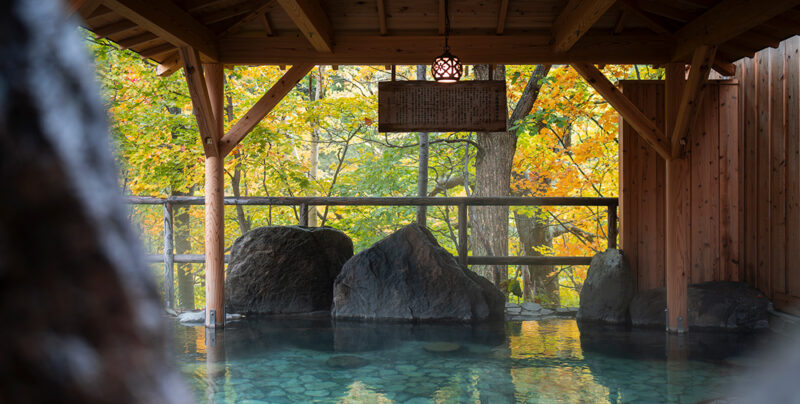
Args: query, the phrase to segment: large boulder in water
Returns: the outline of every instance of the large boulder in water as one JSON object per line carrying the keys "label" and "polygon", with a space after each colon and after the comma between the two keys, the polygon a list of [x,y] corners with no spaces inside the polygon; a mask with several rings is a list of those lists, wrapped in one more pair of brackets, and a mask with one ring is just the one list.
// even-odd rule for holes
{"label": "large boulder in water", "polygon": [[353,257],[345,265],[334,284],[334,304],[331,315],[337,318],[406,321],[425,321],[438,320],[467,322],[472,321],[503,320],[505,297],[488,280],[460,265],[454,257],[438,244],[435,238],[427,229],[416,224],[406,226]]}
{"label": "large boulder in water", "polygon": [[285,314],[306,313],[331,310],[333,283],[346,261],[353,256],[353,245],[351,239],[341,231],[329,227],[309,228],[293,226],[271,226],[254,229],[237,239],[232,248],[225,287],[226,311],[240,313]]}
{"label": "large boulder in water", "polygon": [[615,324],[626,323],[628,319],[628,310],[630,302],[635,292],[635,286],[633,274],[623,254],[618,249],[609,249],[604,252],[598,253],[593,257],[588,270],[587,276],[580,293],[580,306],[576,316],[576,320]]}
{"label": "large boulder in water", "polygon": [[[747,331],[765,328],[769,328],[769,311],[771,307],[770,301],[759,291],[744,283],[724,281],[714,281],[688,285],[688,327]],[[666,300],[666,292],[664,288],[659,288],[640,292],[636,294],[630,305],[631,322],[634,326],[655,327],[664,328],[666,320],[665,314]]]}

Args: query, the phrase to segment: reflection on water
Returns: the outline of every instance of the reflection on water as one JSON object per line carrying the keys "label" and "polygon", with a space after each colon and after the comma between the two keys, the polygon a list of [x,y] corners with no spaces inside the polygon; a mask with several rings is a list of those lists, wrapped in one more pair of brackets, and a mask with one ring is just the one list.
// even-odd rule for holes
{"label": "reflection on water", "polygon": [[[298,320],[250,319],[229,325],[225,330],[205,335],[205,328],[177,326],[176,335],[179,362],[199,400],[206,402],[244,402],[429,403],[472,402],[495,403],[520,402],[696,402],[725,395],[728,385],[736,380],[744,361],[738,359],[741,352],[754,344],[756,336],[692,333],[683,338],[669,337],[662,331],[633,331],[616,328],[579,328],[574,320],[560,319],[491,325],[423,325],[334,322],[327,318]],[[445,341],[457,344],[432,344]]]}

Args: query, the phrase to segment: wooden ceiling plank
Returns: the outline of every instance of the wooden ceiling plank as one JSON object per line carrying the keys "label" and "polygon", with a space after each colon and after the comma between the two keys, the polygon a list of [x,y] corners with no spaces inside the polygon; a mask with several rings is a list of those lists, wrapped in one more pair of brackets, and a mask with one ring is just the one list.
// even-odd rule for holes
{"label": "wooden ceiling plank", "polygon": [[278,2],[283,9],[289,16],[315,49],[319,52],[332,53],[332,45],[333,31],[329,19],[318,0],[278,0]]}
{"label": "wooden ceiling plank", "polygon": [[219,141],[218,136],[218,131],[212,108],[199,54],[197,50],[185,46],[179,48],[179,52],[182,62],[185,67],[185,74],[188,87],[193,108],[193,112],[196,118],[206,157],[213,157],[220,156],[218,146]]}
{"label": "wooden ceiling plank", "polygon": [[165,43],[153,46],[137,52],[144,57],[154,59],[161,55],[163,55],[175,50],[175,46],[170,43]]}
{"label": "wooden ceiling plank", "polygon": [[230,153],[245,137],[295,86],[314,66],[313,64],[299,64],[293,66],[252,106],[234,125],[220,140],[220,155],[223,157]]}
{"label": "wooden ceiling plank", "polygon": [[81,0],[72,4],[74,4],[74,8],[70,9],[70,14],[78,14],[85,22],[100,5],[102,0]]}
{"label": "wooden ceiling plank", "polygon": [[159,39],[159,37],[149,32],[145,32],[137,35],[117,41],[115,42],[123,49],[128,49],[135,46],[154,40]]}
{"label": "wooden ceiling plank", "polygon": [[682,94],[679,108],[674,127],[674,131],[671,135],[671,150],[673,158],[679,157],[684,149],[681,146],[686,144],[685,137],[692,122],[696,117],[704,95],[708,80],[709,73],[712,67],[716,51],[716,47],[712,46],[702,45],[695,50],[691,62],[691,69]]}
{"label": "wooden ceiling plank", "polygon": [[231,5],[198,17],[199,21],[206,25],[209,25],[244,15],[250,15],[260,9],[266,9],[272,5],[272,1],[256,0],[249,0],[240,3]]}
{"label": "wooden ceiling plank", "polygon": [[113,35],[126,32],[134,29],[138,27],[135,23],[124,19],[119,21],[102,26],[95,29],[93,31],[96,36],[104,38]]}
{"label": "wooden ceiling plank", "polygon": [[379,26],[379,31],[380,35],[386,35],[388,32],[386,19],[385,0],[376,0],[377,11]]}
{"label": "wooden ceiling plank", "polygon": [[446,0],[438,0],[437,28],[438,35],[445,35],[446,25],[447,13],[446,4]]}
{"label": "wooden ceiling plank", "polygon": [[636,131],[660,156],[666,160],[671,158],[670,146],[667,139],[664,135],[662,130],[650,119],[612,83],[606,78],[604,74],[593,65],[588,63],[573,63],[572,66]]}
{"label": "wooden ceiling plank", "polygon": [[104,5],[123,17],[135,23],[144,29],[153,33],[176,46],[187,46],[195,49],[213,61],[219,60],[216,45],[216,36],[204,25],[170,1],[124,0],[104,0]]}
{"label": "wooden ceiling plank", "polygon": [[553,23],[552,29],[554,41],[553,47],[555,52],[566,52],[576,43],[615,2],[615,0],[570,0],[567,4],[565,8]]}
{"label": "wooden ceiling plank", "polygon": [[501,35],[504,33],[508,12],[508,6],[509,0],[501,0],[500,8],[498,14],[498,19],[497,23],[496,34]]}
{"label": "wooden ceiling plank", "polygon": [[683,60],[693,53],[695,49],[702,45],[709,45],[716,46],[728,41],[757,26],[800,4],[800,0],[723,0],[676,32],[676,47],[672,60],[677,61]]}

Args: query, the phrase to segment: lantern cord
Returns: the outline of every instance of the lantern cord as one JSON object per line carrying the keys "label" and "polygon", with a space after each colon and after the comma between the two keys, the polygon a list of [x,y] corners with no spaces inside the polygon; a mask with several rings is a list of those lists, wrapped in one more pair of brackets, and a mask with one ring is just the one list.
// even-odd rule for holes
{"label": "lantern cord", "polygon": [[449,52],[449,46],[448,42],[450,30],[449,4],[449,0],[445,0],[444,4],[445,12],[445,52]]}

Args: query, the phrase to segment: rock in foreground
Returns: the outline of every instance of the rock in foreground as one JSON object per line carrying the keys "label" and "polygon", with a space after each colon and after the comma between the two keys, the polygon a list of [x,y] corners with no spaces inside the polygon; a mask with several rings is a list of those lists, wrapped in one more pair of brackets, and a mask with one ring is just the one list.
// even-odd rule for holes
{"label": "rock in foreground", "polygon": [[406,321],[431,321],[436,320],[468,322],[473,321],[502,320],[504,315],[504,295],[486,279],[459,265],[454,256],[438,245],[434,237],[427,229],[416,224],[410,224],[353,257],[346,263],[334,285],[334,302],[332,314],[335,318]]}
{"label": "rock in foreground", "polygon": [[226,307],[227,312],[273,314],[292,314],[331,310],[333,284],[343,265],[353,254],[353,245],[349,237],[339,230],[328,228],[303,228],[295,226],[273,226],[254,229],[237,239],[233,246],[225,285]]}
{"label": "rock in foreground", "polygon": [[580,293],[580,306],[576,315],[577,321],[588,321],[615,324],[627,323],[629,304],[635,292],[635,286],[633,274],[625,258],[618,249],[609,249],[604,252],[596,254],[592,259],[585,281]]}
{"label": "rock in foreground", "polygon": [[[688,327],[749,331],[769,327],[769,311],[772,303],[757,290],[744,283],[721,281],[716,281],[688,285]],[[630,305],[631,322],[635,326],[665,327],[665,321],[666,293],[664,288],[658,288],[637,293]]]}

